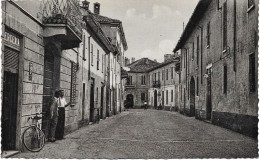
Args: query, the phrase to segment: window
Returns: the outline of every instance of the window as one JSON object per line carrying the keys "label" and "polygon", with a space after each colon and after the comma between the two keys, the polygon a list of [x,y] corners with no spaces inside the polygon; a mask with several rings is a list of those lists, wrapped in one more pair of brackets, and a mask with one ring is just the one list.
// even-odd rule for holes
{"label": "window", "polygon": [[199,64],[199,36],[197,36],[197,67]]}
{"label": "window", "polygon": [[141,85],[145,85],[146,84],[145,81],[145,75],[142,75],[141,78]]}
{"label": "window", "polygon": [[180,91],[181,99],[182,101],[182,86],[180,86]]}
{"label": "window", "polygon": [[141,93],[141,101],[145,101],[145,93]]}
{"label": "window", "polygon": [[252,53],[254,54],[249,55],[249,86],[250,92],[255,92],[256,90],[256,75],[255,71],[256,73],[255,64],[255,53]]}
{"label": "window", "polygon": [[194,45],[194,41],[192,44],[192,61],[194,58],[194,54],[195,50]]}
{"label": "window", "polygon": [[160,72],[158,72],[158,81],[160,81]]}
{"label": "window", "polygon": [[166,104],[168,104],[168,90],[166,90]]}
{"label": "window", "polygon": [[183,68],[187,67],[186,66],[186,52],[184,52],[183,55],[184,55],[183,62],[184,67]]}
{"label": "window", "polygon": [[173,102],[173,90],[171,90],[171,102]]}
{"label": "window", "polygon": [[76,76],[77,68],[77,64],[73,62],[71,62],[71,89],[70,98],[71,104],[76,104],[76,81],[77,77]]}
{"label": "window", "polygon": [[99,50],[97,50],[97,70],[99,70],[99,60],[100,62],[99,55]]}
{"label": "window", "polygon": [[102,64],[101,62],[102,70],[102,74],[104,71],[104,55],[102,53]]}
{"label": "window", "polygon": [[162,91],[162,104],[164,107],[164,91]]}
{"label": "window", "polygon": [[93,44],[91,44],[91,64],[93,67],[93,55],[94,57],[93,52]]}
{"label": "window", "polygon": [[154,73],[154,77],[155,75],[154,80],[155,82],[156,80],[156,73]]}
{"label": "window", "polygon": [[127,79],[127,85],[132,85],[132,76],[129,76]]}
{"label": "window", "polygon": [[162,72],[162,80],[164,80],[164,75],[165,77],[164,73],[164,69]]}
{"label": "window", "polygon": [[207,25],[207,47],[211,46],[210,45],[210,21]]}
{"label": "window", "polygon": [[98,86],[96,89],[96,102],[98,105],[98,99],[99,95],[98,90]]}
{"label": "window", "polygon": [[254,32],[254,45],[256,49],[258,45],[258,35],[256,29]]}
{"label": "window", "polygon": [[197,75],[197,93],[196,93],[198,97],[199,93],[199,79]]}
{"label": "window", "polygon": [[227,4],[228,3],[224,2],[223,7],[223,50],[226,50],[227,48]]}
{"label": "window", "polygon": [[166,80],[168,80],[168,69],[166,69]]}
{"label": "window", "polygon": [[83,40],[83,60],[86,61],[85,53],[86,49],[86,37],[84,33]]}
{"label": "window", "polygon": [[249,9],[255,6],[255,0],[248,0],[248,7]]}
{"label": "window", "polygon": [[173,67],[171,67],[171,79],[173,79]]}
{"label": "window", "polygon": [[223,82],[223,93],[226,94],[227,92],[227,67],[225,64],[224,69]]}

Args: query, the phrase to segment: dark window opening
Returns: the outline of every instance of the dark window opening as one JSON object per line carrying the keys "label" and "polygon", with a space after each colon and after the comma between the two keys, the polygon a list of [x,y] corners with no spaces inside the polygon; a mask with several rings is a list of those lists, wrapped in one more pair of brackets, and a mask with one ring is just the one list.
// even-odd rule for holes
{"label": "dark window opening", "polygon": [[255,67],[256,69],[255,64],[255,55],[254,53],[250,55],[249,56],[249,82],[250,92],[255,92],[256,90],[256,71]]}
{"label": "dark window opening", "polygon": [[227,92],[227,66],[224,66],[224,71],[223,84],[223,93],[226,94]]}
{"label": "dark window opening", "polygon": [[224,2],[223,7],[223,50],[226,50],[227,48],[227,4],[228,3]]}

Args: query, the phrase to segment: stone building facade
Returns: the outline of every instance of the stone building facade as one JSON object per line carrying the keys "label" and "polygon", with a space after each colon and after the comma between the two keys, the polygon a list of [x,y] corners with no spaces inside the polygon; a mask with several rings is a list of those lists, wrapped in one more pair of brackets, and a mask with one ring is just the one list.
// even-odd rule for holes
{"label": "stone building facade", "polygon": [[160,104],[165,110],[178,110],[178,89],[179,77],[175,70],[176,64],[180,60],[173,55],[171,55],[172,59],[166,59],[166,61],[162,63],[158,63],[147,58],[143,58],[132,63],[128,67],[131,69],[128,73],[128,77],[126,85],[126,102],[129,103],[131,107],[136,108],[141,108],[145,101],[151,107],[157,108]]}
{"label": "stone building facade", "polygon": [[[103,119],[112,114],[124,110],[120,104],[115,104],[120,97],[114,100],[111,94],[105,94],[111,90],[112,82],[116,87],[120,96],[122,96],[124,87],[124,80],[121,76],[121,71],[123,66],[124,52],[128,49],[124,35],[121,39],[116,39],[116,43],[124,45],[119,53],[119,46],[115,46],[110,40],[111,37],[104,32],[101,27],[95,19],[88,19],[94,14],[89,9],[86,1],[81,5],[76,1],[69,1],[59,10],[41,10],[39,2],[24,2],[2,1],[2,17],[3,21],[2,26],[2,78],[1,90],[2,96],[2,140],[2,150],[23,150],[21,139],[23,131],[33,123],[29,118],[37,113],[42,113],[41,127],[47,138],[49,131],[49,102],[55,91],[62,89],[65,91],[65,95],[66,101],[73,103],[65,110],[65,133],[69,133],[90,122],[95,122],[98,114]],[[25,8],[33,4],[37,13],[30,13]],[[50,0],[45,5],[51,5],[48,7],[53,7],[52,2],[54,2]],[[124,34],[122,26],[119,35]],[[68,8],[73,9],[66,14]],[[120,55],[121,59],[115,60]],[[72,18],[69,14],[73,14]]]}
{"label": "stone building facade", "polygon": [[145,101],[147,102],[148,100],[148,90],[150,86],[149,75],[148,70],[158,65],[159,63],[153,61],[147,58],[143,58],[134,62],[127,66],[130,68],[130,71],[128,71],[128,77],[125,86],[126,98],[125,99],[127,103],[128,101],[129,108],[141,108]]}
{"label": "stone building facade", "polygon": [[155,67],[149,71],[149,75],[150,79],[149,78],[150,83],[148,93],[148,104],[155,107],[156,108],[161,105],[163,108],[161,109],[170,110],[178,110],[178,105],[179,107],[178,101],[179,85],[179,75],[175,72],[176,67],[176,63],[180,62],[172,55],[173,58],[170,60],[167,59],[165,62]]}
{"label": "stone building facade", "polygon": [[222,126],[253,137],[257,137],[257,128],[258,120],[257,116],[258,108],[258,87],[257,83],[258,79],[257,71],[258,63],[258,6],[259,1],[252,0],[244,1],[233,0],[229,1],[219,0],[220,1],[209,0],[201,0],[196,7],[179,41],[173,52],[180,50],[181,52],[180,75],[181,79],[180,86],[180,111],[190,116],[194,116],[198,119],[208,120],[214,124]]}

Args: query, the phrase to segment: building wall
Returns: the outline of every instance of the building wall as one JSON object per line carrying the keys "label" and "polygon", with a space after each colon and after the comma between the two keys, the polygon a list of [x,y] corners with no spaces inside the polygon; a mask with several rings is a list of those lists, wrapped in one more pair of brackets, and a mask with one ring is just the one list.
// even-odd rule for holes
{"label": "building wall", "polygon": [[[179,77],[177,73],[175,71],[175,62],[173,62],[169,64],[156,69],[148,73],[150,78],[149,81],[150,81],[149,90],[149,97],[148,104],[154,106],[154,91],[157,90],[157,106],[159,106],[161,104],[166,110],[170,110],[173,108],[178,109],[178,100],[175,98],[178,97],[178,83]],[[160,87],[158,88],[154,88],[153,85],[153,81],[159,81],[160,83]],[[164,100],[163,102],[162,93],[164,93]],[[167,101],[167,90],[168,92],[168,104]],[[156,72],[156,79],[154,79],[154,75]],[[168,70],[168,79],[166,75]],[[164,75],[163,77],[163,73],[164,71]],[[160,76],[157,75],[160,74]]]}
{"label": "building wall", "polygon": [[[254,137],[257,135],[257,105],[258,101],[257,96],[257,92],[249,93],[249,54],[255,53],[256,61],[258,60],[258,52],[257,47],[253,45],[255,36],[258,37],[257,24],[258,1],[255,1],[256,3],[255,7],[249,11],[247,1],[227,1],[227,49],[223,50],[222,41],[223,36],[222,29],[222,10],[217,9],[217,1],[212,1],[207,10],[197,25],[195,26],[193,31],[184,45],[181,50],[181,95],[181,111],[189,115],[190,109],[190,82],[192,77],[194,77],[196,86],[196,95],[195,99],[196,117],[200,119],[206,119],[210,108],[207,108],[207,78],[205,75],[208,73],[207,68],[211,67],[212,104],[211,121],[215,124],[223,126]],[[227,93],[223,93],[224,85],[224,66],[227,66]],[[207,25],[210,21],[210,46],[206,45]],[[199,36],[199,65],[196,64],[197,58],[197,36]],[[193,41],[195,48],[194,58],[192,61],[192,45]],[[222,7],[224,1],[219,1],[220,8]],[[236,6],[236,17],[235,15],[234,6]],[[258,64],[255,62],[255,66],[257,69]],[[255,78],[258,79],[257,75]]]}
{"label": "building wall", "polygon": [[[132,94],[133,96],[134,104],[134,108],[141,108],[143,104],[144,106],[144,101],[142,101],[141,96],[142,93],[145,93],[145,101],[148,101],[148,96],[149,80],[148,73],[134,73],[128,72],[128,76],[132,76],[132,85],[127,85],[126,83],[126,90],[125,88],[126,93],[125,96],[129,95],[127,94]],[[145,84],[142,84],[141,79],[142,76],[145,76]]]}
{"label": "building wall", "polygon": [[[19,149],[22,147],[21,136],[23,132],[31,123],[31,121],[28,121],[28,118],[38,112],[41,112],[42,108],[43,83],[44,53],[42,34],[42,29],[40,24],[35,21],[12,4],[3,0],[2,5],[2,10],[5,11],[2,15],[2,28],[3,34],[8,30],[16,33],[21,36],[20,42],[21,48],[19,55],[19,66],[18,95],[17,115],[16,144],[16,148]],[[29,65],[31,63],[32,67],[30,68],[32,75],[32,80],[29,80]],[[2,43],[2,52],[3,54],[4,47],[4,43]],[[4,59],[2,53],[2,63],[4,64]],[[4,69],[3,65],[2,66],[2,74]],[[3,73],[1,77],[3,83]],[[3,89],[3,84],[1,88]]]}

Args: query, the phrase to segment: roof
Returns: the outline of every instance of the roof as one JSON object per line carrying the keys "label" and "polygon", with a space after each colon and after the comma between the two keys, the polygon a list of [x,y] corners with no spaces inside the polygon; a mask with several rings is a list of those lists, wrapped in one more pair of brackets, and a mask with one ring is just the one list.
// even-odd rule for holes
{"label": "roof", "polygon": [[157,62],[149,59],[147,58],[144,58],[140,59],[128,65],[128,66],[130,69],[129,73],[130,72],[138,73],[142,73],[146,72],[152,68],[159,65],[160,63]]}
{"label": "roof", "polygon": [[102,16],[98,14],[93,13],[93,16],[95,20],[101,23],[122,23],[120,20],[114,19],[108,17]]}
{"label": "roof", "polygon": [[177,44],[173,51],[174,52],[175,52],[181,48],[182,48],[185,43],[189,37],[192,32],[195,28],[199,21],[202,19],[203,15],[212,1],[213,0],[200,0],[197,5],[194,11],[193,11],[192,15],[187,24]]}
{"label": "roof", "polygon": [[99,14],[92,13],[91,15],[92,15],[94,20],[101,24],[114,24],[118,25],[119,28],[121,33],[120,35],[122,40],[124,49],[127,50],[128,48],[125,36],[124,31],[122,24],[123,23],[119,20],[106,17]]}
{"label": "roof", "polygon": [[150,72],[157,69],[165,66],[172,63],[179,62],[179,57],[177,57],[173,59],[162,63],[148,70],[148,72]]}

